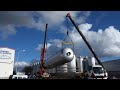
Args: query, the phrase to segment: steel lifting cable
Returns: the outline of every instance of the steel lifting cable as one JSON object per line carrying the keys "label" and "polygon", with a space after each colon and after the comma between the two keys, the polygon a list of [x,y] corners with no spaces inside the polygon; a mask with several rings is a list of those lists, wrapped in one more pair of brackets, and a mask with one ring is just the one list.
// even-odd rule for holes
{"label": "steel lifting cable", "polygon": [[[74,53],[74,44],[71,38],[70,38],[68,30],[67,31],[67,36],[63,39],[62,46],[62,50],[63,48],[63,44],[72,44],[73,45],[73,49],[72,47]],[[65,42],[65,39],[68,37],[69,38],[71,42]],[[67,29],[68,27],[68,19],[67,21]]]}

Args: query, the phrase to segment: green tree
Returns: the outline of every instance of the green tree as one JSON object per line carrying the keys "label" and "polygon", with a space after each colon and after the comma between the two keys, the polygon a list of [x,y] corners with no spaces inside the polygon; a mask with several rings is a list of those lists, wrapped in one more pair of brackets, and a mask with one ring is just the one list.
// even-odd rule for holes
{"label": "green tree", "polygon": [[30,66],[26,66],[23,68],[23,72],[27,75],[30,73],[31,74],[33,70],[34,69]]}

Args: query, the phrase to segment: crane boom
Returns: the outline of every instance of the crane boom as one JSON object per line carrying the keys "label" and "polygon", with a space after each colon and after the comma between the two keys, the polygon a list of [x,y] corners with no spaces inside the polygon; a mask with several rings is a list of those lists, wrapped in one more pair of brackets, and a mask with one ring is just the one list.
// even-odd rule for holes
{"label": "crane boom", "polygon": [[44,58],[46,50],[45,45],[46,47],[46,41],[47,29],[48,24],[46,24],[46,28],[44,38],[44,45],[41,51],[41,58],[40,63],[41,61],[40,70],[40,75],[43,75],[44,71],[45,72],[43,64],[44,64]]}
{"label": "crane boom", "polygon": [[105,69],[103,65],[100,61],[96,54],[89,43],[86,39],[82,32],[80,31],[78,27],[72,19],[70,15],[70,13],[68,13],[66,17],[68,17],[77,30],[81,36],[82,38],[85,42],[90,50],[97,61],[101,66]]}

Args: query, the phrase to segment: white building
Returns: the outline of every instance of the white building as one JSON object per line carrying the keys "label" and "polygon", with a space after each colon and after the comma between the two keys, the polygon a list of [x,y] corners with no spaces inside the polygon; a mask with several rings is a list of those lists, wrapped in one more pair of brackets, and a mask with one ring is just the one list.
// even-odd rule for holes
{"label": "white building", "polygon": [[13,49],[1,47],[0,50],[0,79],[8,79],[11,74],[12,76],[13,72],[14,64],[15,50]]}

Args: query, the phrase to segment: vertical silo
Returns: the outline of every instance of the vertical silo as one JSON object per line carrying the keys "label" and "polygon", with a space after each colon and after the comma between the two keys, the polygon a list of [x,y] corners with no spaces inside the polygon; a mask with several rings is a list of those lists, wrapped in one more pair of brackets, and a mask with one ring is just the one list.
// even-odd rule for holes
{"label": "vertical silo", "polygon": [[88,60],[89,66],[94,66],[95,64],[95,58],[93,57],[89,57]]}
{"label": "vertical silo", "polygon": [[81,72],[82,74],[83,70],[83,58],[81,56],[77,58],[77,72]]}

